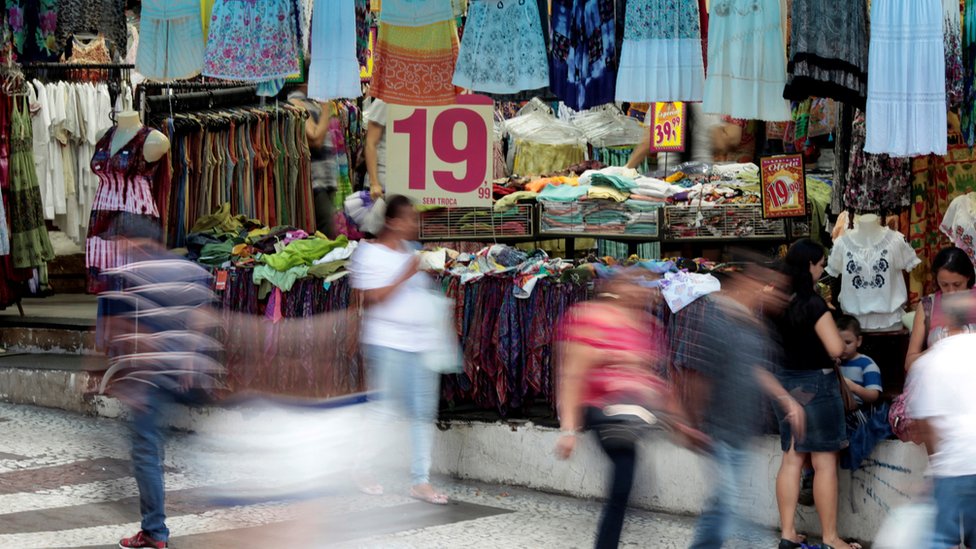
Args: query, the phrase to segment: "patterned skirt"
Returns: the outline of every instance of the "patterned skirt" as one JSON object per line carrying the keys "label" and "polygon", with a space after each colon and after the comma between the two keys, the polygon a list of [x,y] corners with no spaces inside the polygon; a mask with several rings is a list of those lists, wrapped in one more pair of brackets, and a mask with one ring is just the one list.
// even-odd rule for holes
{"label": "patterned skirt", "polygon": [[511,0],[500,2],[478,2],[471,4],[453,82],[457,86],[475,91],[499,94],[512,94],[525,90],[534,90],[548,86],[549,82],[548,60],[538,8],[535,2],[521,2]]}
{"label": "patterned skirt", "polygon": [[296,20],[292,0],[217,0],[212,11],[205,57],[203,74],[215,78],[259,82],[281,79],[300,71]]}
{"label": "patterned skirt", "polygon": [[374,56],[374,73],[371,85],[371,96],[393,104],[428,106],[452,104],[457,94],[452,79],[459,50],[456,24],[452,19],[416,27],[398,26],[380,22]]}

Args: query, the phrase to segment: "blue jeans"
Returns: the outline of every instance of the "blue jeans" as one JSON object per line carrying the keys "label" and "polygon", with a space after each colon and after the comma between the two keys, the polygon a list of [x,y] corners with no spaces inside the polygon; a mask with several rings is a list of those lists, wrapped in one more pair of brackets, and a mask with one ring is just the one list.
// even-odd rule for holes
{"label": "blue jeans", "polygon": [[165,524],[163,465],[165,440],[161,424],[162,416],[174,399],[169,393],[156,389],[146,389],[142,401],[143,406],[131,408],[132,417],[131,426],[131,457],[135,479],[139,490],[141,521],[141,529],[157,541],[168,541],[169,531]]}
{"label": "blue jeans", "polygon": [[371,392],[375,392],[375,401],[382,413],[390,418],[405,418],[409,421],[412,446],[411,479],[414,485],[429,483],[434,432],[434,422],[436,418],[439,399],[439,374],[431,370],[424,365],[419,354],[373,345],[364,345],[364,352],[369,371],[369,383]]}
{"label": "blue jeans", "polygon": [[[935,531],[930,545],[931,549],[946,549],[958,546],[964,540],[970,545],[976,542],[976,475],[957,477],[935,477],[934,482],[934,497],[937,509]],[[960,540],[960,531],[964,532],[964,539]]]}
{"label": "blue jeans", "polygon": [[737,448],[723,442],[716,442],[711,457],[713,472],[713,491],[697,524],[694,540],[689,549],[718,549],[732,534],[750,542],[750,547],[759,547],[764,545],[764,541],[758,529],[747,519],[749,507],[754,504],[756,493],[750,486],[751,480],[749,465],[751,454],[747,449]]}

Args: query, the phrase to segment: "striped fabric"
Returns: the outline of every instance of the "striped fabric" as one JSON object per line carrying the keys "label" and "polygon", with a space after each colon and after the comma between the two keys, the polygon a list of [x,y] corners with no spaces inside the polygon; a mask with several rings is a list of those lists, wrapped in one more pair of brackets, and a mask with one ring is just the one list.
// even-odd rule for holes
{"label": "striped fabric", "polygon": [[201,23],[201,3],[197,0],[144,0],[140,25],[140,47],[137,54],[136,63],[137,71],[150,79],[163,81],[188,78],[199,75],[203,67],[205,43]]}
{"label": "striped fabric", "polygon": [[129,264],[105,272],[114,290],[100,293],[97,338],[101,347],[106,349],[109,360],[109,369],[103,377],[101,390],[125,380],[141,385],[146,384],[173,392],[183,392],[187,387],[212,388],[223,369],[217,359],[222,346],[208,334],[218,325],[218,318],[209,310],[215,296],[210,288],[211,276],[205,269],[189,261],[169,256],[160,248],[155,250],[133,244]]}
{"label": "striped fabric", "polygon": [[459,42],[456,25],[449,3],[446,8],[426,10],[423,6],[437,4],[434,0],[413,3],[400,0],[387,0],[381,13],[378,34],[374,54],[374,73],[371,85],[372,96],[393,104],[426,106],[453,104],[458,91],[452,83],[453,76],[459,51]]}

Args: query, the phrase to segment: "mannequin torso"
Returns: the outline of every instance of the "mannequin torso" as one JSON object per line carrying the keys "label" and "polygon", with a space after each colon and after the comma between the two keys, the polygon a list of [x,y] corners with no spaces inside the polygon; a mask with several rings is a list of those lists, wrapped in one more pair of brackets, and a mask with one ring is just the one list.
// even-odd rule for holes
{"label": "mannequin torso", "polygon": [[[134,111],[125,111],[118,114],[115,133],[112,137],[110,148],[112,155],[116,154],[132,140],[143,127],[139,117],[139,113]],[[146,161],[151,163],[157,161],[165,155],[170,149],[170,143],[166,136],[157,130],[152,130],[143,147],[143,155]]]}
{"label": "mannequin torso", "polygon": [[878,244],[886,229],[881,223],[879,216],[872,214],[864,214],[855,219],[855,228],[846,234],[852,242],[861,247],[865,247],[874,246]]}

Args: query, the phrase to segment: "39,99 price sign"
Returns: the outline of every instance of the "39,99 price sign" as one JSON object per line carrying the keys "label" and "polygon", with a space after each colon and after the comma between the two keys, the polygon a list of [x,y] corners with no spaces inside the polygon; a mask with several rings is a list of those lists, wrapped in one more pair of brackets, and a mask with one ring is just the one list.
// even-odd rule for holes
{"label": "39,99 price sign", "polygon": [[421,107],[390,105],[386,129],[387,151],[387,194],[404,194],[424,205],[459,207],[490,207],[492,199],[492,156],[493,104],[490,98],[478,95],[458,95],[457,104],[437,107]]}
{"label": "39,99 price sign", "polygon": [[805,175],[802,154],[767,157],[761,158],[762,203],[764,217],[771,218],[800,217],[806,215]]}
{"label": "39,99 price sign", "polygon": [[687,113],[685,102],[658,102],[653,104],[649,116],[651,136],[650,141],[650,152],[683,152],[685,148]]}

